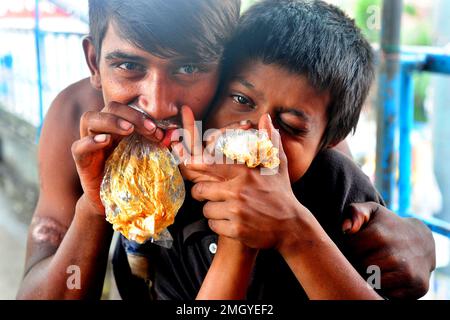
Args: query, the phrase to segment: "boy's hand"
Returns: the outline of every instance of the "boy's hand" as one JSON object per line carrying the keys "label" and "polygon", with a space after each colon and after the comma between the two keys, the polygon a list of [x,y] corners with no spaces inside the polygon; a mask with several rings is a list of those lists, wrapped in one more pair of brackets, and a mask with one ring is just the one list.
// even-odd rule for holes
{"label": "boy's hand", "polygon": [[80,180],[84,193],[83,201],[92,207],[99,214],[104,215],[104,208],[100,199],[100,186],[103,178],[105,161],[123,137],[128,136],[135,131],[149,139],[155,141],[159,141],[163,138],[164,134],[161,129],[155,127],[151,120],[147,119],[139,112],[125,105],[113,102],[99,112],[87,112],[82,115],[80,122],[80,139],[74,142],[72,146],[72,153]]}
{"label": "boy's hand", "polygon": [[290,234],[297,233],[299,224],[299,215],[303,208],[294,195],[290,183],[287,166],[287,159],[282,147],[279,134],[273,126],[270,118],[266,115],[261,118],[260,129],[267,129],[270,137],[272,131],[274,137],[280,141],[279,148],[280,165],[276,174],[262,176],[260,170],[248,168],[244,165],[219,164],[189,164],[181,166],[184,171],[191,173],[190,178],[197,178],[201,175],[204,182],[198,182],[192,189],[192,196],[199,201],[207,200],[203,210],[205,217],[209,219],[210,228],[220,235],[239,240],[249,247],[258,248],[280,247]]}
{"label": "boy's hand", "polygon": [[[358,216],[364,217],[365,227],[355,233],[351,232],[344,239],[345,249],[353,264],[358,265],[364,275],[368,266],[375,265],[381,269],[381,290],[387,298],[401,298],[416,299],[422,297],[428,290],[430,276],[435,267],[436,260],[434,240],[430,230],[419,220],[411,218],[402,218],[381,205],[373,202],[353,204],[353,211]],[[368,215],[369,219],[365,220]]]}
{"label": "boy's hand", "polygon": [[191,167],[185,164],[207,164],[212,162],[208,160],[214,158],[213,152],[216,142],[220,135],[229,129],[241,129],[246,130],[251,127],[250,121],[234,122],[223,128],[214,130],[205,138],[207,141],[204,149],[200,131],[196,126],[193,112],[187,105],[181,108],[183,127],[185,135],[182,142],[178,142],[179,134],[175,131],[170,138],[171,142],[172,151],[183,165],[180,166],[183,177],[195,183],[209,181],[224,181],[226,176],[224,171],[218,171],[216,176],[207,166],[205,171],[198,169],[201,167]]}
{"label": "boy's hand", "polygon": [[164,137],[164,131],[156,127],[152,120],[148,119],[144,114],[131,108],[127,105],[115,102],[111,102],[99,112],[90,111],[83,114],[80,121],[80,135],[82,139],[85,136],[105,133],[108,134],[112,134],[115,139],[119,139],[127,134],[130,127],[134,127],[134,131],[151,141],[160,142]]}

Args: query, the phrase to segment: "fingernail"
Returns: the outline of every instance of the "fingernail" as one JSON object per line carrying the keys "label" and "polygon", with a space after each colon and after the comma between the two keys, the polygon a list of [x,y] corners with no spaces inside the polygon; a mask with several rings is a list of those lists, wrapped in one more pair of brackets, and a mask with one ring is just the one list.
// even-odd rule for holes
{"label": "fingernail", "polygon": [[120,128],[127,131],[132,127],[134,126],[129,122],[122,119],[119,119],[119,124]]}
{"label": "fingernail", "polygon": [[108,140],[108,135],[106,134],[99,134],[101,135],[97,135],[94,137],[94,141],[98,143],[102,143],[106,142],[107,138]]}
{"label": "fingernail", "polygon": [[155,138],[159,141],[163,139],[165,134],[164,133],[163,131],[159,129],[159,131],[158,129],[155,133]]}
{"label": "fingernail", "polygon": [[270,115],[271,114],[267,114],[269,120],[272,124],[272,119]]}
{"label": "fingernail", "polygon": [[247,120],[242,120],[242,122],[241,120],[239,124],[242,126],[248,125],[247,124],[251,121]]}
{"label": "fingernail", "polygon": [[346,219],[343,223],[342,229],[344,234],[346,234],[351,230],[352,226],[352,222],[348,219]]}
{"label": "fingernail", "polygon": [[152,132],[156,127],[156,126],[151,120],[147,119],[145,120],[144,121],[144,127],[148,130]]}

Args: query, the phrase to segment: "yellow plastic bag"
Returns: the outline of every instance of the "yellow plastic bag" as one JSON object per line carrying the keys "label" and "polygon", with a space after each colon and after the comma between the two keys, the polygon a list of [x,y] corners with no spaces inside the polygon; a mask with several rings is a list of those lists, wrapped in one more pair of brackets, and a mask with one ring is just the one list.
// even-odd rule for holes
{"label": "yellow plastic bag", "polygon": [[166,228],[174,222],[175,217],[185,198],[185,189],[184,182],[174,157],[166,147],[151,142],[137,134],[133,134],[123,139],[108,159],[105,166],[105,174],[101,185],[100,196],[106,211],[106,218],[113,226],[114,230],[119,231],[128,239],[140,243],[150,240],[160,245],[170,247],[172,239]]}

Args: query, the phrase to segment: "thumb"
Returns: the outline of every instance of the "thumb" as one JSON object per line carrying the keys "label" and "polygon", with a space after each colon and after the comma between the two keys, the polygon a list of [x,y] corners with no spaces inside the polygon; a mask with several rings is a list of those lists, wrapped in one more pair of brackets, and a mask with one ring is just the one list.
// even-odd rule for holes
{"label": "thumb", "polygon": [[354,203],[350,204],[350,213],[351,217],[344,220],[342,225],[342,229],[345,234],[353,234],[359,231],[363,226],[369,222],[373,214],[375,214],[378,209],[379,204],[372,202],[368,202],[364,203]]}
{"label": "thumb", "polygon": [[258,129],[261,130],[265,130],[269,136],[270,138],[272,135],[273,134],[278,134],[278,131],[274,128],[271,117],[268,113],[263,115],[262,115],[259,121],[258,125]]}
{"label": "thumb", "polygon": [[193,112],[191,108],[185,105],[183,105],[181,109],[181,113],[183,128],[184,130],[183,143],[189,152],[195,157],[201,157],[203,149],[201,133],[199,128],[197,127],[195,119]]}
{"label": "thumb", "polygon": [[281,137],[279,132],[273,125],[272,119],[269,114],[264,114],[260,119],[258,125],[258,129],[266,131],[275,148],[277,148],[279,152],[280,165],[280,169],[287,170],[287,159],[282,143]]}

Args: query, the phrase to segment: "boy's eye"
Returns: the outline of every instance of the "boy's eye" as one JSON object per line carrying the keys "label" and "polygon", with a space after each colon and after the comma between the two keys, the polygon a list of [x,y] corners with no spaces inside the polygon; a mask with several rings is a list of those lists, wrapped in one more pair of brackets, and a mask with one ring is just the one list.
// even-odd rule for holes
{"label": "boy's eye", "polygon": [[200,69],[199,67],[192,64],[186,64],[188,65],[184,65],[178,69],[177,70],[176,72],[180,74],[184,74],[189,75],[196,73],[200,71]]}
{"label": "boy's eye", "polygon": [[294,136],[298,136],[299,137],[304,136],[308,133],[308,129],[304,127],[300,127],[296,125],[292,125],[285,121],[285,119],[284,121],[280,115],[278,115],[276,121],[279,125],[281,129]]}
{"label": "boy's eye", "polygon": [[239,94],[233,94],[231,96],[234,102],[241,105],[245,105],[250,107],[253,109],[255,108],[255,104],[251,100],[244,96]]}
{"label": "boy's eye", "polygon": [[130,71],[134,71],[139,72],[144,71],[144,67],[139,64],[132,62],[125,62],[118,65],[118,69],[119,68],[123,70]]}

